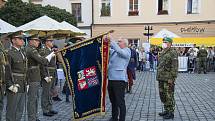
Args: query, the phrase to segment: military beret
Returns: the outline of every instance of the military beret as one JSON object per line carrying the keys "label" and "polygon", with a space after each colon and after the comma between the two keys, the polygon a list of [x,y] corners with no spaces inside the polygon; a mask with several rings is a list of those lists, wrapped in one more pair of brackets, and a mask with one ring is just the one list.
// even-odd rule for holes
{"label": "military beret", "polygon": [[166,38],[163,38],[163,42],[173,43],[171,42],[173,42],[172,38],[168,37],[164,37]]}

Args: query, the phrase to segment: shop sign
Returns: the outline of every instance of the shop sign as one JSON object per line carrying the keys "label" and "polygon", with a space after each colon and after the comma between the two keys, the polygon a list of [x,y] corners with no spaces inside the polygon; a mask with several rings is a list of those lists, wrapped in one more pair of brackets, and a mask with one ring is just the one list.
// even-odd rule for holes
{"label": "shop sign", "polygon": [[175,44],[173,43],[172,47],[193,47],[194,44],[190,44],[180,43]]}
{"label": "shop sign", "polygon": [[206,30],[206,28],[201,28],[197,26],[191,26],[187,27],[184,27],[180,28],[180,32],[183,33],[192,33],[197,34],[204,33]]}

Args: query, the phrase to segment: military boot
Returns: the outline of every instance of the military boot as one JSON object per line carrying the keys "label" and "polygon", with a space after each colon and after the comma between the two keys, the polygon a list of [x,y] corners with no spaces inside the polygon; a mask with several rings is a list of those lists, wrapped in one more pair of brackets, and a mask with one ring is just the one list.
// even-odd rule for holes
{"label": "military boot", "polygon": [[169,112],[165,111],[160,113],[159,112],[159,116],[164,116]]}
{"label": "military boot", "polygon": [[170,112],[169,111],[166,115],[165,114],[163,118],[166,119],[173,119],[174,117],[174,113]]}

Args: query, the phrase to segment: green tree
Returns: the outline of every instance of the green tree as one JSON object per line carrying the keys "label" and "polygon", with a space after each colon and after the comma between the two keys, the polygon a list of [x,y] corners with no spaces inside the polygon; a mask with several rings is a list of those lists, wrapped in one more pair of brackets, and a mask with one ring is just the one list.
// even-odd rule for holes
{"label": "green tree", "polygon": [[59,8],[48,5],[48,6],[37,5],[35,4],[22,2],[22,0],[8,0],[8,1],[0,10],[0,18],[15,26],[20,26],[31,21],[40,17],[44,15],[46,15],[58,21],[59,22],[66,21],[70,23],[71,24],[76,26],[77,24],[75,17],[64,9],[59,9]]}

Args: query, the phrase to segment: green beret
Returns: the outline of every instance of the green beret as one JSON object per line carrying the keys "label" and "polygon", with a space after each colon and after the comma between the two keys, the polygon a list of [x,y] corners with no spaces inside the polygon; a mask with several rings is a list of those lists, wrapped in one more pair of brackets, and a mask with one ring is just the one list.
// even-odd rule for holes
{"label": "green beret", "polygon": [[172,38],[168,37],[164,37],[166,38],[163,38],[163,42],[173,43],[171,42],[173,42]]}

